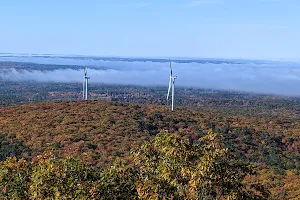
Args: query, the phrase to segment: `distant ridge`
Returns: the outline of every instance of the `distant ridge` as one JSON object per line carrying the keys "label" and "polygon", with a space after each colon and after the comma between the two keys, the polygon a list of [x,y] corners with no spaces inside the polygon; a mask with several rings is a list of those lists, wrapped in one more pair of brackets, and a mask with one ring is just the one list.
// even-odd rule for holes
{"label": "distant ridge", "polygon": [[[28,57],[49,58],[72,59],[84,60],[107,61],[133,62],[150,62],[169,63],[169,57],[143,57],[111,56],[93,56],[85,55],[63,54],[45,54],[25,53],[0,53],[0,57],[12,58],[17,57]],[[249,59],[242,59],[234,58],[236,59],[222,58],[202,58],[180,57],[170,57],[174,63],[196,63],[203,64],[207,63],[218,64],[240,64],[251,63],[260,64],[281,63],[279,62],[286,63],[293,63],[298,61],[292,61],[276,59],[271,60]]]}

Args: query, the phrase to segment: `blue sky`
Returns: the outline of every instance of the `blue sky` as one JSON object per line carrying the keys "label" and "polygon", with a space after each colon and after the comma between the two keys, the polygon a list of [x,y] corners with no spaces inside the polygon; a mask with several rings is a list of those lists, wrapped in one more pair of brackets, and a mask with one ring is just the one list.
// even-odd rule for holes
{"label": "blue sky", "polygon": [[109,56],[168,57],[242,58],[257,59],[275,59],[300,60],[300,0],[151,0],[109,0],[105,1],[99,0],[53,0],[49,1],[31,0],[2,0],[0,4],[0,52],[22,53],[69,54]]}

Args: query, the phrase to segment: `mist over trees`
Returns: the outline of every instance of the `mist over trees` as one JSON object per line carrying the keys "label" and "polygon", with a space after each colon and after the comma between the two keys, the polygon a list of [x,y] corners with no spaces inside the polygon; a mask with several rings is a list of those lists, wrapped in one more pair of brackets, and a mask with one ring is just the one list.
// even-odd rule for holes
{"label": "mist over trees", "polygon": [[[83,69],[87,66],[89,66],[90,83],[115,84],[130,84],[146,86],[168,85],[169,68],[167,59],[146,59],[114,58],[65,57],[57,57],[53,56],[48,58],[38,57],[26,57],[22,58],[16,57],[0,58],[5,61],[0,62],[0,79],[7,81],[24,81],[72,83],[80,83],[82,80]],[[179,77],[176,83],[178,86],[240,91],[270,94],[299,96],[300,74],[300,63],[290,62],[260,61],[253,60],[207,59],[178,60],[175,59],[173,63],[174,74]],[[26,61],[24,62],[6,62],[8,61]]]}

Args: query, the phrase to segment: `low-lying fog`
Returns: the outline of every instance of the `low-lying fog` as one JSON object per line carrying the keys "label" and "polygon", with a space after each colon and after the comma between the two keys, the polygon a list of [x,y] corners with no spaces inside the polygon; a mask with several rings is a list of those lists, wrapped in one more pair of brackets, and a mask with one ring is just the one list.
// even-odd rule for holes
{"label": "low-lying fog", "polygon": [[[218,63],[213,62],[199,63],[192,62],[182,63],[172,63],[174,75],[177,75],[176,85],[181,86],[187,86],[205,88],[233,90],[251,92],[299,96],[300,92],[300,63],[274,62],[241,61],[237,64],[229,60]],[[169,77],[169,66],[168,62],[118,61],[113,60],[105,61],[97,59],[77,58],[40,57],[20,56],[11,56],[13,57],[0,56],[0,61],[32,62],[42,64],[80,65],[84,66],[89,65],[94,67],[88,70],[88,76],[90,76],[90,83],[123,84],[150,85],[168,85]],[[83,70],[65,69],[57,69],[50,71],[42,71],[38,69],[30,70],[17,70],[13,68],[4,70],[0,68],[0,78],[5,80],[20,81],[62,82],[68,83],[71,82],[82,82],[83,78]],[[96,69],[102,67],[107,70]]]}

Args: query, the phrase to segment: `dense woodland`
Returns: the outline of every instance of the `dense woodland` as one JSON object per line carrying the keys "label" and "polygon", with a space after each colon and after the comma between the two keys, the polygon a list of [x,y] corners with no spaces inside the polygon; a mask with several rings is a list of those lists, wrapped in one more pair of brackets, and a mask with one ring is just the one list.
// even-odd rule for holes
{"label": "dense woodland", "polygon": [[59,158],[70,157],[80,157],[84,162],[102,169],[108,169],[118,158],[127,163],[132,163],[130,151],[150,140],[163,130],[179,137],[188,144],[201,144],[198,140],[206,136],[210,130],[220,135],[220,142],[232,157],[236,160],[255,165],[257,175],[248,176],[243,180],[248,184],[263,183],[271,194],[270,199],[295,199],[299,198],[300,163],[299,154],[300,143],[299,138],[300,121],[296,110],[286,108],[269,110],[253,107],[253,110],[248,107],[235,112],[234,108],[230,113],[226,108],[201,107],[197,108],[178,107],[175,112],[171,112],[168,106],[145,105],[131,103],[108,101],[85,101],[68,102],[49,102],[6,107],[1,108],[0,127],[2,140],[1,147],[1,159],[5,160],[8,155],[23,158],[29,162],[37,162],[39,156],[49,151],[54,151]]}
{"label": "dense woodland", "polygon": [[220,135],[209,131],[205,136],[200,137],[197,144],[186,141],[179,136],[166,132],[162,132],[139,148],[133,148],[127,162],[118,159],[109,167],[103,168],[91,165],[81,160],[70,157],[60,158],[51,152],[37,157],[34,161],[28,162],[23,159],[9,158],[0,163],[0,179],[1,199],[179,199],[267,199],[271,193],[259,182],[252,183],[244,182],[243,180],[255,175],[255,167],[234,158],[224,147],[220,141]]}
{"label": "dense woodland", "polygon": [[[242,92],[192,88],[176,87],[176,105],[191,107],[223,107],[248,108],[252,109],[261,108],[265,110],[284,108],[291,110],[295,110],[300,112],[300,97],[283,97],[271,95],[254,94]],[[32,103],[44,101],[78,100],[82,99],[82,83],[60,83],[26,82],[17,82],[5,81],[0,79],[0,107],[11,105],[18,105],[26,103]],[[167,105],[166,96],[167,87],[158,86],[156,87],[151,87],[128,85],[127,86],[121,85],[91,84],[89,86],[89,100],[99,100],[106,99],[114,101],[130,102],[135,103],[144,104]]]}
{"label": "dense woodland", "polygon": [[[176,88],[176,111],[171,113],[166,97],[166,87],[149,87],[94,84],[90,84],[89,101],[82,101],[81,84],[21,82],[11,82],[0,80],[0,191],[0,199],[43,199],[47,198],[70,199],[74,198],[89,199],[160,199],[164,198],[185,199],[300,199],[300,98],[285,97],[206,89]],[[18,66],[18,62],[9,64]],[[69,192],[66,188],[72,188]]]}

